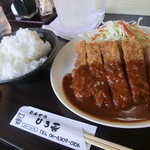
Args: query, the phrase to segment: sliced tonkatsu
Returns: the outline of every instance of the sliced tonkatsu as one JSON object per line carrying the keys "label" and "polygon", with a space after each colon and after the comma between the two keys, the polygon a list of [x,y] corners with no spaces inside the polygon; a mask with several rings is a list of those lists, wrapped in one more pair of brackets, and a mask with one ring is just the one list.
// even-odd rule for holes
{"label": "sliced tonkatsu", "polygon": [[92,79],[92,77],[91,79],[89,68],[87,63],[86,48],[86,42],[84,41],[82,41],[78,43],[76,47],[78,56],[76,61],[75,63],[75,67],[77,68],[73,69],[71,76],[72,74],[72,83],[71,88],[72,88],[75,95],[77,99],[83,99],[88,98],[92,96],[92,94],[89,88],[87,88],[87,84],[88,86]]}
{"label": "sliced tonkatsu", "polygon": [[100,48],[98,43],[94,42],[91,42],[86,44],[87,60],[89,67],[90,73],[92,78],[91,85],[89,86],[93,96],[95,99],[96,103],[99,107],[103,106],[109,108],[113,107],[112,106],[112,103],[110,98],[110,94],[109,87],[105,74],[104,66],[102,60]]}
{"label": "sliced tonkatsu", "polygon": [[94,97],[96,103],[99,107],[103,106],[109,108],[113,107],[112,106],[112,103],[110,99],[110,94],[108,85],[107,80],[105,76],[104,66],[103,66],[99,44],[95,42],[87,43],[85,41],[81,41],[76,47],[77,49],[78,57],[75,63],[75,67],[76,67],[72,72],[72,83],[71,87],[73,90],[76,97],[76,98],[80,99],[84,99],[92,97]]}
{"label": "sliced tonkatsu", "polygon": [[134,38],[130,38],[130,39],[122,41],[122,46],[123,52],[126,68],[126,69],[128,80],[130,87],[131,92],[133,101],[136,103],[140,103],[141,101],[146,102],[150,101],[149,85],[147,80],[146,69],[144,58],[143,50],[142,49],[138,41],[137,42]]}
{"label": "sliced tonkatsu", "polygon": [[76,45],[76,48],[78,56],[76,61],[75,62],[75,67],[77,68],[83,65],[86,65],[87,63],[86,49],[86,41],[84,40],[80,42]]}
{"label": "sliced tonkatsu", "polygon": [[128,107],[132,102],[131,97],[131,96],[128,84],[122,68],[122,63],[120,55],[120,50],[119,50],[117,41],[108,41],[106,42],[101,42],[99,43],[103,58],[105,71],[106,72],[106,76],[111,89],[111,91],[113,102],[115,109],[120,109]]}
{"label": "sliced tonkatsu", "polygon": [[71,87],[74,93],[76,98],[80,100],[93,99],[93,97],[96,103],[99,107],[113,108],[116,109],[124,109],[134,104],[138,104],[141,102],[150,102],[150,92],[149,85],[147,81],[146,69],[145,64],[144,58],[143,51],[139,43],[132,38],[122,41],[123,42],[113,41],[93,42],[86,43],[86,41],[82,41],[76,46],[78,57],[75,63],[75,68],[72,72],[72,82]]}

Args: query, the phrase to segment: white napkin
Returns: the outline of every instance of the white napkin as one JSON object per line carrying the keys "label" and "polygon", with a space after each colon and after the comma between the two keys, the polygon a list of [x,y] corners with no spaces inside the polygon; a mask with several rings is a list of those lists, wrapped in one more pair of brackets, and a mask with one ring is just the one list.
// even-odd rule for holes
{"label": "white napkin", "polygon": [[85,133],[91,135],[95,135],[97,127],[96,126],[81,122],[71,119],[54,114],[29,106],[22,106],[18,111],[11,121],[10,124],[11,125],[18,128],[36,135],[46,139],[63,145],[72,148],[70,149],[83,150],[89,150],[91,145],[87,143],[85,143],[84,134]]}
{"label": "white napkin", "polygon": [[60,23],[58,17],[52,22],[48,25],[43,25],[42,27],[43,29],[47,29],[52,31],[58,36],[62,37],[64,39],[69,40],[73,39],[76,35],[81,33],[88,32],[99,27],[99,26],[103,20],[104,18],[104,13],[106,12],[99,12],[99,14],[97,14],[97,18],[95,22],[94,22],[90,25],[85,27],[76,29],[77,30],[71,29],[63,28]]}

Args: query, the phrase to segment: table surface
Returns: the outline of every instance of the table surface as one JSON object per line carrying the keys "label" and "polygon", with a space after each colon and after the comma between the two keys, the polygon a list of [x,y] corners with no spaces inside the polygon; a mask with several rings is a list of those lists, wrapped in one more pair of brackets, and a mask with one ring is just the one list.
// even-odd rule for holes
{"label": "table surface", "polygon": [[[0,96],[0,141],[7,145],[16,149],[33,150],[37,150],[64,149],[69,150],[69,148],[63,146],[42,138],[29,133],[9,125],[10,122],[18,110],[22,106],[32,106],[49,112],[70,118],[77,120],[94,125],[98,127],[96,134],[96,136],[128,147],[138,150],[146,150],[150,149],[150,128],[134,129],[126,129],[114,128],[101,125],[90,122],[76,115],[65,107],[58,99],[55,94],[51,86],[50,79],[50,70],[45,70],[40,77],[36,81],[29,85],[23,86],[9,86],[1,85],[0,88],[1,91]],[[123,19],[126,21],[137,20],[141,16],[128,15],[124,15],[106,14],[104,21],[113,20],[118,20]],[[20,27],[31,27],[31,24],[15,23],[11,23],[12,29],[16,30]],[[141,25],[150,26],[150,17],[146,16],[143,16],[143,20],[141,21]],[[59,38],[58,37],[59,41],[57,49],[58,51],[69,41]],[[98,150],[99,148],[92,146],[90,150]],[[40,27],[39,25],[33,24],[32,23],[32,27]]]}

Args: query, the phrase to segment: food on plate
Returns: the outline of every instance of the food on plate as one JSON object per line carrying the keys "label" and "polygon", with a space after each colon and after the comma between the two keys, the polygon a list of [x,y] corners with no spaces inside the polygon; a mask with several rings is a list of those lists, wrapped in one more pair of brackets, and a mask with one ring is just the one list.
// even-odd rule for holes
{"label": "food on plate", "polygon": [[[72,75],[72,83],[71,87],[73,90],[76,97],[76,98],[81,99],[89,98],[90,97],[94,97],[97,105],[101,106],[104,105],[109,108],[111,107],[110,97],[109,92],[108,86],[105,75],[104,74],[104,66],[103,66],[99,50],[99,45],[96,43],[85,43],[85,41],[83,41],[79,43],[77,47],[78,51],[78,56],[79,56],[75,64],[76,68],[73,70]],[[100,82],[102,83],[103,81],[103,84],[99,84]]]}
{"label": "food on plate", "polygon": [[124,40],[120,41],[114,41],[90,42],[88,43],[84,41],[79,42],[77,46],[77,50],[78,56],[75,62],[75,67],[70,74],[65,75],[63,79],[63,89],[66,96],[69,101],[79,109],[89,114],[103,119],[115,121],[135,121],[146,120],[150,118],[150,112],[149,114],[150,106],[150,90],[145,67],[145,63],[142,49],[140,43],[133,38]]}
{"label": "food on plate", "polygon": [[49,42],[44,42],[39,36],[36,31],[32,31],[28,29],[22,29],[20,28],[16,33],[16,35],[6,36],[1,40],[0,47],[0,80],[6,80],[15,78],[25,74],[31,71],[39,66],[44,62],[47,60],[48,53],[50,52],[51,46]]}
{"label": "food on plate", "polygon": [[120,50],[118,46],[118,42],[116,41],[105,41],[99,43],[101,51],[102,51],[103,62],[105,71],[105,75],[107,78],[108,83],[110,87],[112,98],[113,103],[115,108],[118,109],[119,109],[123,108],[128,107],[131,102],[131,98],[128,85],[127,80],[125,76],[125,74],[123,70],[123,66],[122,59],[120,55]]}
{"label": "food on plate", "polygon": [[116,41],[104,41],[99,43],[95,42],[86,43],[85,41],[82,41],[77,45],[78,59],[76,60],[75,67],[72,72],[72,82],[71,86],[70,86],[74,93],[76,98],[82,100],[90,99],[92,96],[94,99],[96,104],[100,107],[104,107],[114,109],[124,109],[129,107],[133,104],[137,104],[146,102],[150,102],[149,84],[148,83],[146,73],[146,69],[143,52],[140,46],[139,42],[132,38],[124,40],[120,43]]}
{"label": "food on plate", "polygon": [[119,40],[124,40],[128,38],[134,37],[136,40],[140,42],[143,48],[150,46],[149,44],[150,42],[150,35],[141,30],[139,26],[139,23],[140,19],[137,24],[135,21],[127,22],[126,22],[122,20],[117,20],[119,21],[110,21],[104,22],[102,26],[99,27],[99,28],[87,33],[84,33],[84,38],[88,41],[102,41]]}
{"label": "food on plate", "polygon": [[133,39],[129,39],[129,40],[122,41],[122,46],[124,57],[126,67],[126,71],[129,84],[131,92],[132,98],[135,103],[139,103],[140,101],[149,102],[150,102],[149,93],[150,92],[147,75],[146,72],[146,68],[143,51],[139,43]]}
{"label": "food on plate", "polygon": [[74,68],[71,73],[64,76],[62,85],[66,98],[78,109],[90,115],[103,119],[115,121],[128,121],[126,122],[149,120],[150,118],[150,88],[149,84],[150,80],[149,75],[148,65],[145,55],[145,51],[147,52],[146,48],[150,47],[150,38],[149,34],[145,33],[139,29],[139,27],[133,24],[129,24],[123,21],[109,21],[99,28],[93,31],[84,34],[84,40],[78,42],[76,46],[77,54],[77,59],[74,64]]}

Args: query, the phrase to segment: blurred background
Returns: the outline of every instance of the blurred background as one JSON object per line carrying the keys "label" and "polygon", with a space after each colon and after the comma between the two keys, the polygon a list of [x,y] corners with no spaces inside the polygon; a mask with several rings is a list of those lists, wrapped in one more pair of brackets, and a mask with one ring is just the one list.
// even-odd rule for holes
{"label": "blurred background", "polygon": [[[150,10],[148,6],[150,6],[150,0],[106,0],[107,9],[107,13],[124,14],[142,15],[150,16]],[[0,0],[0,6],[1,4],[3,8],[5,12],[5,13],[9,13],[11,11],[10,6],[13,1],[14,0]],[[94,0],[97,8],[100,8],[101,0]],[[53,6],[54,6],[53,4],[53,0],[49,0]]]}

